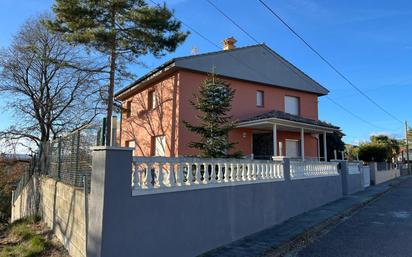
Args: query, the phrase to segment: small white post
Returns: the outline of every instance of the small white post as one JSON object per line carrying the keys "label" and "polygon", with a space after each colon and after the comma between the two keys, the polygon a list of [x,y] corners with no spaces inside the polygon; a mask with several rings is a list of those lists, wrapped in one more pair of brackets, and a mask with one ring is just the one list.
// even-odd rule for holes
{"label": "small white post", "polygon": [[301,155],[303,162],[305,158],[304,147],[304,130],[305,129],[301,128]]}
{"label": "small white post", "polygon": [[337,150],[334,150],[334,160],[337,160]]}
{"label": "small white post", "polygon": [[346,160],[345,159],[344,151],[341,151],[341,154],[342,160]]}
{"label": "small white post", "polygon": [[277,128],[276,124],[273,124],[273,156],[276,156],[274,157],[278,156],[277,141]]}
{"label": "small white post", "polygon": [[327,162],[327,141],[326,132],[323,132],[323,142],[324,158],[325,162]]}

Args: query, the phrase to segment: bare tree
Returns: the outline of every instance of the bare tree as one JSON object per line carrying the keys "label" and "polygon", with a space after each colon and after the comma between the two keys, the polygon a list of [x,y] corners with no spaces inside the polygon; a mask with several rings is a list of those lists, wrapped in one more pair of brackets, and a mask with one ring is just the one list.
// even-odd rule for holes
{"label": "bare tree", "polygon": [[62,40],[60,34],[50,33],[40,20],[50,17],[42,16],[28,20],[14,38],[9,48],[0,52],[0,92],[7,101],[7,106],[13,113],[15,118],[12,126],[0,132],[0,139],[5,138],[9,140],[19,140],[25,142],[32,142],[40,147],[43,143],[55,138],[63,133],[90,123],[100,111],[101,88],[99,84],[100,70],[97,63],[81,49]]}

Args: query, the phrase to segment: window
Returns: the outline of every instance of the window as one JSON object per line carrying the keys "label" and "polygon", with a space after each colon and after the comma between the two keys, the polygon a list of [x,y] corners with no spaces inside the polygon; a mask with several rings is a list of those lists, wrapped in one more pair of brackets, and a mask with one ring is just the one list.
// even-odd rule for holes
{"label": "window", "polygon": [[257,91],[256,92],[256,106],[259,107],[263,107],[264,105],[264,92],[259,90]]}
{"label": "window", "polygon": [[135,148],[136,145],[134,140],[128,140],[130,141],[126,141],[126,147]]}
{"label": "window", "polygon": [[297,97],[289,96],[285,96],[285,112],[291,114],[295,115],[299,115],[300,114],[299,109],[299,98]]}
{"label": "window", "polygon": [[155,156],[165,156],[165,151],[166,141],[165,136],[153,136],[151,142],[152,140],[152,155]]}
{"label": "window", "polygon": [[132,101],[128,101],[126,104],[126,108],[125,113],[126,111],[126,116],[127,118],[131,116]]}
{"label": "window", "polygon": [[285,140],[286,146],[286,156],[289,157],[297,157],[301,156],[300,151],[300,141],[296,140],[288,139]]}
{"label": "window", "polygon": [[148,92],[148,109],[151,110],[155,108],[157,103],[155,91],[153,90],[152,90]]}

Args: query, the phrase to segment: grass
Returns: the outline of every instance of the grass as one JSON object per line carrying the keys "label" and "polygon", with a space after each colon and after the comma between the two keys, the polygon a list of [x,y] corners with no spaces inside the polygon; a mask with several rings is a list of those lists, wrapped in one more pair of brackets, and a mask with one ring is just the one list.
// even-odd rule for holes
{"label": "grass", "polygon": [[0,257],[31,257],[38,256],[44,252],[47,248],[47,243],[45,238],[41,235],[36,233],[36,224],[38,224],[39,219],[36,217],[28,217],[30,218],[23,219],[12,224],[6,233],[8,233],[8,237],[11,238],[13,243],[3,248],[0,253]]}
{"label": "grass", "polygon": [[0,254],[1,257],[31,257],[38,256],[46,250],[46,246],[45,239],[38,235],[35,235],[24,241],[14,246],[8,246],[4,248]]}

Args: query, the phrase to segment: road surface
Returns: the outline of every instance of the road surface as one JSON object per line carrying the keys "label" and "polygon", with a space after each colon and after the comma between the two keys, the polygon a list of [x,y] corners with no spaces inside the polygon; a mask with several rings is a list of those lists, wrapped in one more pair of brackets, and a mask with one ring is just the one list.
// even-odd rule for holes
{"label": "road surface", "polygon": [[396,187],[339,224],[334,227],[324,235],[317,238],[311,243],[305,247],[293,251],[286,256],[292,257],[348,257],[405,257],[412,256],[412,177],[408,179]]}

